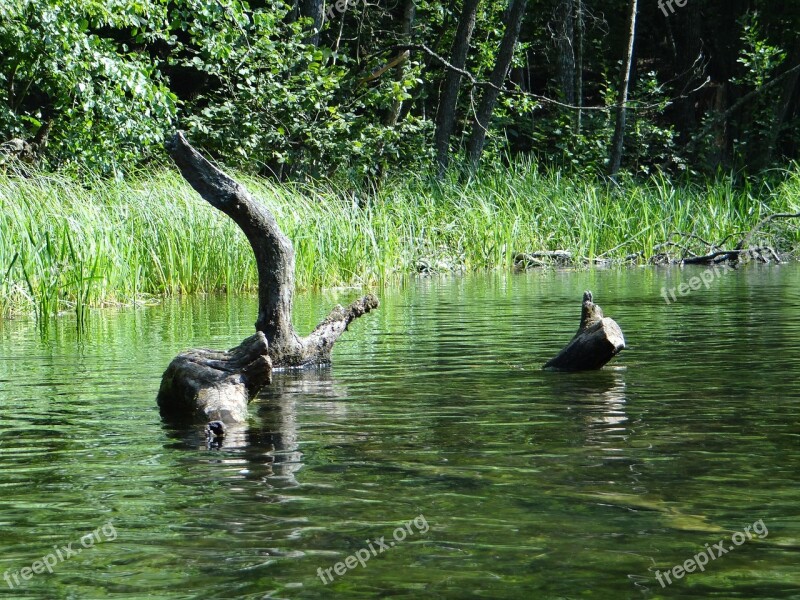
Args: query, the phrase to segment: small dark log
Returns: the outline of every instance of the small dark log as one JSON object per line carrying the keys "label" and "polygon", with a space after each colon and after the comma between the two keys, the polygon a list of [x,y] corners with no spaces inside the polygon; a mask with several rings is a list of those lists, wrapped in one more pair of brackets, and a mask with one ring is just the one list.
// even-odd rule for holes
{"label": "small dark log", "polygon": [[264,333],[258,332],[227,352],[204,349],[194,349],[181,353],[172,361],[163,375],[157,401],[163,416],[180,418],[195,414],[208,420],[229,423],[244,422],[247,417],[247,405],[260,389],[271,381],[272,363],[267,353],[268,345]]}
{"label": "small dark log", "polygon": [[591,291],[586,291],[583,297],[582,312],[579,330],[568,345],[555,357],[546,363],[543,368],[564,371],[583,371],[600,369],[616,355],[626,347],[622,331],[616,322],[612,318],[604,317],[601,307],[593,303],[593,297]]}
{"label": "small dark log", "polygon": [[273,215],[264,205],[254,199],[244,187],[212,164],[196,151],[179,131],[167,144],[167,149],[186,180],[207,202],[231,218],[244,232],[254,252],[259,279],[259,312],[255,326],[258,333],[227,353],[208,350],[191,350],[180,355],[172,362],[163,377],[158,402],[163,414],[204,414],[208,419],[226,422],[240,422],[246,419],[248,403],[262,386],[270,382],[272,368],[329,364],[333,345],[353,320],[378,307],[378,299],[370,294],[344,308],[337,305],[307,338],[298,336],[292,325],[295,257],[292,243],[280,229]]}
{"label": "small dark log", "polygon": [[532,267],[543,267],[550,264],[565,265],[569,265],[574,261],[571,252],[560,250],[555,251],[538,251],[527,253],[520,253],[514,256],[514,266],[518,269],[526,269]]}
{"label": "small dark log", "polygon": [[[800,213],[777,213],[768,216],[759,221],[754,228],[743,237],[733,249],[728,250],[724,249],[726,243],[737,234],[731,234],[719,243],[712,243],[693,233],[671,232],[666,241],[655,246],[653,250],[659,250],[671,247],[681,251],[681,258],[675,258],[666,252],[659,252],[649,259],[654,263],[675,264],[713,265],[724,263],[734,263],[739,265],[754,261],[765,263],[775,262],[777,264],[784,262],[778,252],[770,246],[762,244],[753,245],[752,241],[756,233],[772,222],[779,219],[795,219],[800,218]],[[637,260],[643,257],[643,253],[639,252],[628,256],[625,260]],[[681,238],[681,243],[673,242],[672,237]],[[702,249],[697,252],[698,246]]]}

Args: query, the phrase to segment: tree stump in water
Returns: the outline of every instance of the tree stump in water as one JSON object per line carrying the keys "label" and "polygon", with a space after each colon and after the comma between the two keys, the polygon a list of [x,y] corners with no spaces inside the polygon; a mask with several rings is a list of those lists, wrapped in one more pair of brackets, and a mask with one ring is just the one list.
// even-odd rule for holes
{"label": "tree stump in water", "polygon": [[613,319],[604,316],[600,306],[594,304],[591,291],[585,291],[583,298],[581,321],[578,331],[568,345],[555,357],[546,363],[543,368],[548,369],[566,371],[577,371],[596,370],[602,368],[606,364],[625,347],[625,341],[621,329]]}
{"label": "tree stump in water", "polygon": [[272,362],[267,353],[268,346],[264,333],[258,332],[227,352],[204,349],[189,350],[178,355],[170,364],[164,374],[157,400],[163,414],[179,417],[196,413],[204,415],[208,420],[226,423],[241,422],[247,418],[247,403],[265,385],[271,382]]}
{"label": "tree stump in water", "polygon": [[333,345],[353,320],[378,307],[378,299],[370,294],[346,307],[337,306],[307,337],[298,337],[291,322],[294,285],[294,251],[291,241],[283,234],[269,210],[250,195],[245,188],[213,165],[196,151],[179,131],[167,144],[167,149],[186,180],[207,202],[233,219],[246,235],[255,255],[259,280],[259,314],[255,325],[257,333],[229,352],[217,352],[210,350],[189,350],[176,357],[163,375],[158,401],[162,414],[171,416],[201,414],[211,420],[226,422],[243,422],[247,415],[247,405],[263,386],[270,382],[273,368],[329,364]]}

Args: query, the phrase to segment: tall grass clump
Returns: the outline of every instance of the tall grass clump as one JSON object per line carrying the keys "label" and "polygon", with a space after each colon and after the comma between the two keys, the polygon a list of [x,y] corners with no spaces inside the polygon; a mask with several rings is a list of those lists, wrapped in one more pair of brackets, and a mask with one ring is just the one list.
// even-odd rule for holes
{"label": "tall grass clump", "polygon": [[[646,181],[623,180],[616,182],[541,172],[528,162],[520,161],[472,176],[454,172],[440,181],[421,173],[385,183],[377,190],[324,184],[301,187],[242,177],[243,183],[270,208],[295,245],[299,288],[381,284],[398,275],[423,270],[475,270],[511,266],[517,253],[539,250],[568,250],[576,257],[621,259],[635,254],[647,258],[676,230],[714,242],[749,231],[764,215],[800,210],[800,169],[789,170],[774,180],[735,186],[727,180],[676,184],[658,175]],[[80,183],[67,176],[39,174],[26,178],[0,173],[0,314],[5,317],[20,312],[34,312],[41,324],[62,311],[73,312],[82,324],[90,307],[138,302],[154,297],[215,292],[242,293],[255,289],[257,278],[253,256],[244,236],[228,218],[209,207],[174,171],[144,173],[125,181],[101,180]],[[798,249],[800,237],[794,224],[784,220],[763,233],[784,252]]]}
{"label": "tall grass clump", "polygon": [[255,275],[250,252],[233,224],[216,214],[173,174],[165,172],[130,181],[95,181],[88,188],[71,179],[57,176],[38,176],[28,179],[0,177],[0,268],[6,273],[1,287],[3,313],[34,311],[41,322],[62,311],[74,311],[81,323],[88,307],[140,301],[155,295],[187,294],[218,290],[245,291],[253,286]]}

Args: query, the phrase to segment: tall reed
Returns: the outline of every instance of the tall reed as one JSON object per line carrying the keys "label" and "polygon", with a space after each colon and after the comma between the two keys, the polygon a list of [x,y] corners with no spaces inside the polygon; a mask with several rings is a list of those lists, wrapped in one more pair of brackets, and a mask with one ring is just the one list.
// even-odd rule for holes
{"label": "tall reed", "polygon": [[[438,181],[424,174],[385,183],[376,191],[325,184],[301,187],[242,177],[248,188],[270,208],[295,245],[299,288],[345,285],[378,285],[419,269],[465,269],[510,268],[517,253],[535,250],[567,250],[578,256],[620,258],[639,252],[647,257],[674,231],[690,232],[711,242],[749,230],[761,217],[775,212],[800,210],[800,170],[787,171],[777,184],[753,184],[736,187],[724,180],[702,184],[674,184],[663,177],[617,183],[539,172],[530,164],[518,162],[501,169],[491,169],[471,178],[457,173]],[[39,174],[29,178],[0,175],[0,313],[3,317],[22,312],[34,312],[42,326],[54,315],[68,310],[84,323],[89,307],[134,303],[166,295],[252,291],[258,283],[251,250],[236,226],[197,196],[173,170],[145,173],[126,181],[94,181],[86,185],[64,176]],[[790,222],[781,222],[771,229],[772,238],[785,252],[800,248],[798,229]]]}

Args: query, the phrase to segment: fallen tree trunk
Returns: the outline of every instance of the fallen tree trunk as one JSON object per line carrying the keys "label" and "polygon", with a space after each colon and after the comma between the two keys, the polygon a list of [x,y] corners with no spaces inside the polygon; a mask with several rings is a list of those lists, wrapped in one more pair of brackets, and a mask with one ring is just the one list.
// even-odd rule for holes
{"label": "fallen tree trunk", "polygon": [[543,368],[564,371],[583,371],[600,369],[626,347],[622,331],[616,322],[612,318],[604,317],[601,307],[594,304],[591,291],[585,291],[583,298],[581,321],[578,331],[568,345],[555,357],[547,362]]}
{"label": "fallen tree trunk", "polygon": [[378,299],[370,294],[344,308],[338,305],[307,337],[297,336],[292,324],[295,258],[292,243],[281,231],[274,217],[266,207],[254,199],[244,187],[213,165],[196,151],[179,131],[167,144],[167,149],[186,180],[207,202],[234,220],[247,237],[255,256],[259,280],[258,294],[259,310],[255,326],[258,333],[227,354],[206,350],[191,350],[180,355],[173,361],[163,376],[158,401],[163,413],[170,414],[192,410],[206,415],[209,419],[230,422],[243,421],[246,417],[246,406],[262,386],[270,382],[272,368],[329,364],[333,345],[353,320],[378,307]]}

